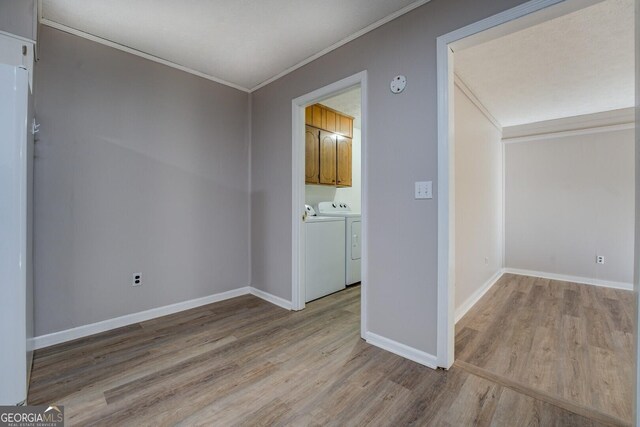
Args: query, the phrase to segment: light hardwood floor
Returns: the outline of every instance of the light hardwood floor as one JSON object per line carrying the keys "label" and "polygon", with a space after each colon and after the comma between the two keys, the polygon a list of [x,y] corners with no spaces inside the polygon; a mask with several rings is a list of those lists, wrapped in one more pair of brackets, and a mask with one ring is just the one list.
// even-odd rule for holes
{"label": "light hardwood floor", "polygon": [[[29,396],[29,404],[64,404],[68,425],[218,425],[222,426],[281,425],[376,425],[387,426],[420,425],[462,426],[471,425],[522,426],[596,426],[619,423],[615,418],[589,418],[580,410],[534,393],[529,389],[487,374],[499,352],[491,344],[481,344],[480,336],[502,338],[498,332],[489,333],[492,325],[504,324],[504,328],[522,327],[501,310],[514,299],[536,294],[543,285],[520,283],[506,280],[497,285],[462,321],[457,347],[466,360],[477,355],[478,365],[453,366],[449,371],[430,369],[367,344],[359,338],[359,287],[354,287],[311,303],[302,312],[289,312],[252,296],[245,296],[130,326],[36,352]],[[538,384],[547,374],[532,374],[551,359],[543,354],[532,367],[536,367],[526,379]],[[493,315],[487,314],[482,306],[495,304],[501,309]],[[588,325],[599,327],[606,322],[598,317]],[[601,338],[613,346],[621,337]],[[534,332],[532,336],[544,342],[542,349],[551,345]],[[528,291],[509,289],[519,285],[530,286]],[[618,325],[624,324],[626,316],[615,317]],[[590,392],[592,397],[597,395],[598,382]],[[528,319],[523,314],[511,313],[518,319]],[[603,396],[596,401],[609,402]],[[493,294],[500,301],[490,301]]]}
{"label": "light hardwood floor", "polygon": [[482,376],[511,384],[515,387],[524,386],[537,395],[579,412],[616,419],[630,423],[632,415],[634,352],[634,301],[632,292],[531,277],[505,274],[456,326],[456,364]]}

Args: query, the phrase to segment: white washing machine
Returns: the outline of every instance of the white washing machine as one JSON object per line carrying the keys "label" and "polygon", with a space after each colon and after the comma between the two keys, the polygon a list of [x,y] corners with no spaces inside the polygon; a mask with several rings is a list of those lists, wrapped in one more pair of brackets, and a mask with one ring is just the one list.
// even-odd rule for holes
{"label": "white washing machine", "polygon": [[345,251],[345,285],[349,285],[357,283],[361,281],[361,214],[353,212],[347,203],[335,202],[320,202],[318,205],[318,214],[325,217],[340,217],[345,219],[345,235],[344,239]]}
{"label": "white washing machine", "polygon": [[306,206],[307,216],[305,222],[306,237],[305,242],[305,303],[335,292],[345,289],[345,248],[344,244],[345,228],[345,217],[316,216],[312,207]]}

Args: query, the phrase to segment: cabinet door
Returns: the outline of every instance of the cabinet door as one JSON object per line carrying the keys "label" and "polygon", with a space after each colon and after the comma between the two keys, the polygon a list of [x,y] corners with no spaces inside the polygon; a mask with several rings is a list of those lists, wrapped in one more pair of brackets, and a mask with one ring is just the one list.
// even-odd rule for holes
{"label": "cabinet door", "polygon": [[313,119],[312,121],[313,111],[312,106],[309,106],[305,108],[305,124],[308,125],[312,125]]}
{"label": "cabinet door", "polygon": [[351,138],[353,137],[353,120],[349,117],[338,114],[336,123],[337,125],[337,133],[345,136]]}
{"label": "cabinet door", "polygon": [[337,185],[341,187],[348,187],[352,186],[352,140],[353,139],[341,136],[337,136]]}
{"label": "cabinet door", "polygon": [[319,130],[310,126],[306,126],[305,137],[305,182],[311,184],[319,184],[320,166],[320,151]]}
{"label": "cabinet door", "polygon": [[331,132],[336,132],[337,128],[336,123],[337,115],[334,111],[322,108],[322,125],[323,123],[322,129]]}
{"label": "cabinet door", "polygon": [[322,110],[323,110],[318,104],[314,104],[316,105],[311,106],[311,123],[308,123],[317,128],[322,128]]}
{"label": "cabinet door", "polygon": [[336,185],[336,135],[325,131],[320,131],[320,184]]}

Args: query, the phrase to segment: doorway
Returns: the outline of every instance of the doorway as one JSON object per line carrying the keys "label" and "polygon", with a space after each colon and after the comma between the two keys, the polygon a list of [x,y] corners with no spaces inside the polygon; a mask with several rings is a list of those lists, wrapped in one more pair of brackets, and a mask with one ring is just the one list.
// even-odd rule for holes
{"label": "doorway", "polygon": [[326,86],[292,100],[292,285],[292,310],[301,310],[305,308],[307,299],[306,250],[307,237],[306,222],[309,213],[305,207],[306,197],[306,155],[305,150],[307,111],[307,107],[319,104],[329,99],[349,92],[359,87],[359,96],[361,120],[359,133],[360,139],[360,185],[361,189],[359,234],[361,295],[360,300],[360,336],[365,339],[367,328],[367,220],[367,164],[366,160],[367,146],[366,142],[367,116],[367,71],[363,71]]}
{"label": "doorway", "polygon": [[439,197],[438,212],[438,365],[448,369],[454,363],[455,287],[455,246],[454,161],[454,129],[453,124],[454,110],[453,95],[455,91],[454,60],[454,51],[471,47],[510,34],[600,2],[603,0],[544,0],[528,2],[506,11],[439,37],[437,41],[438,116],[438,191]]}
{"label": "doorway", "polygon": [[[455,358],[456,288],[456,255],[455,186],[457,182],[454,178],[456,149],[453,127],[454,105],[454,83],[458,85],[457,92],[464,92],[465,83],[455,82],[454,67],[454,53],[470,47],[474,47],[520,31],[604,2],[596,1],[531,1],[517,7],[438,38],[438,192],[439,196],[438,213],[438,356],[439,365],[449,369],[454,363]],[[580,294],[579,286],[568,286],[560,291],[565,297]],[[503,351],[503,367],[513,363],[513,353]],[[528,351],[533,353],[541,348],[548,350],[554,345],[531,345]],[[594,255],[588,259],[593,265],[605,263]],[[531,286],[531,280],[527,283],[516,283],[538,291],[542,286]],[[612,347],[593,354],[595,358],[611,351]],[[615,301],[614,292],[605,291],[608,300]],[[519,307],[514,302],[519,295],[515,295],[514,301],[507,301],[509,307]],[[532,268],[513,273],[522,277],[523,272],[532,273]],[[554,279],[568,280],[564,277],[546,277],[547,282]],[[504,327],[509,317],[505,314],[504,322],[495,324]],[[565,323],[569,323],[576,317],[570,314]],[[625,331],[627,338],[626,345],[630,346],[629,332]],[[597,363],[599,371],[608,363]],[[581,376],[597,377],[596,372],[590,368],[592,375]],[[500,341],[500,334],[493,336],[496,343]],[[488,264],[491,258],[484,258],[484,264]],[[552,297],[554,303],[563,299]],[[479,368],[479,374],[489,371]],[[495,277],[489,277],[488,282],[492,282]],[[545,372],[539,372],[539,377],[543,377]],[[464,365],[456,361],[456,366]],[[481,258],[479,264],[484,268]],[[625,411],[626,418],[630,411]],[[499,257],[500,253],[496,252],[495,256]],[[589,290],[583,293],[590,294]]]}

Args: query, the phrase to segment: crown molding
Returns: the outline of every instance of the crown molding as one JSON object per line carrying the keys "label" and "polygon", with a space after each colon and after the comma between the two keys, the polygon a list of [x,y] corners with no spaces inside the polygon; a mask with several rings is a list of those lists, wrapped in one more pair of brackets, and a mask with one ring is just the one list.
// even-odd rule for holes
{"label": "crown molding", "polygon": [[565,137],[615,131],[635,128],[635,109],[632,107],[596,113],[563,118],[508,127],[503,128],[503,142],[508,143],[524,142],[557,137]]}
{"label": "crown molding", "polygon": [[576,136],[618,131],[624,130],[635,129],[635,123],[622,124],[605,126],[600,126],[583,129],[538,134],[529,136],[509,138],[503,139],[503,143],[508,144],[526,142],[548,139],[553,138],[558,138]]}
{"label": "crown molding", "polygon": [[251,93],[277,80],[309,63],[346,44],[403,15],[427,3],[432,0],[419,0],[373,23],[353,34],[345,38],[298,63],[290,67],[250,89]]}
{"label": "crown molding", "polygon": [[29,43],[35,45],[37,41],[27,38],[11,33],[0,30],[0,35],[1,35],[15,39],[22,42]]}
{"label": "crown molding", "polygon": [[43,16],[42,0],[38,0],[37,5],[39,22],[50,27],[132,54],[215,82],[245,92],[250,93],[263,87],[277,80],[309,63],[346,44],[407,13],[427,3],[432,0],[418,0],[395,12],[373,23],[311,56],[301,61],[257,85],[250,89],[165,59],[127,46],[48,19]]}
{"label": "crown molding", "polygon": [[56,29],[104,45],[144,58],[148,60],[168,66],[197,76],[238,90],[248,93],[249,89],[202,72],[181,65],[159,57],[129,47],[112,41],[50,20],[45,18],[41,18],[39,23]]}
{"label": "crown molding", "polygon": [[482,113],[501,133],[502,131],[502,127],[500,123],[480,100],[462,78],[458,74],[454,73],[454,83],[463,93]]}

